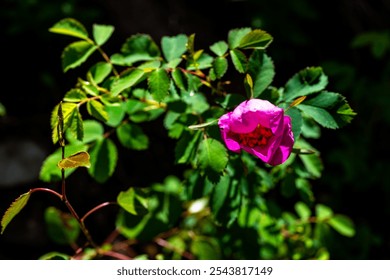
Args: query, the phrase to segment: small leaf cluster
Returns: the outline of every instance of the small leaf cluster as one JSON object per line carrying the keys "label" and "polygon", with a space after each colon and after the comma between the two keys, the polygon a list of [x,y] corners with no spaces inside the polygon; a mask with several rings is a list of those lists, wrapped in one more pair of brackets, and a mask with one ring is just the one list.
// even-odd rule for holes
{"label": "small leaf cluster", "polygon": [[[225,40],[215,42],[207,49],[196,49],[195,34],[163,37],[158,45],[148,34],[135,34],[126,39],[118,52],[108,55],[102,48],[114,32],[114,26],[94,24],[91,36],[80,22],[68,18],[60,21],[50,28],[51,32],[70,36],[78,40],[65,47],[61,57],[64,72],[88,63],[94,53],[99,53],[102,59],[88,66],[86,75],[77,79],[74,87],[66,92],[62,100],[54,109],[51,117],[52,139],[54,144],[65,138],[67,144],[48,156],[41,169],[40,178],[43,182],[55,182],[67,177],[79,166],[87,167],[90,176],[99,183],[105,183],[115,172],[122,148],[140,151],[147,150],[154,139],[145,133],[144,124],[156,120],[160,121],[170,138],[176,143],[173,152],[175,164],[186,166],[186,170],[180,179],[167,173],[164,183],[153,183],[149,188],[141,189],[133,186],[119,193],[116,202],[120,209],[115,223],[117,232],[131,244],[146,242],[159,246],[156,255],[142,254],[130,257],[139,258],[177,259],[264,258],[325,259],[330,257],[326,248],[326,236],[333,234],[330,229],[348,237],[354,236],[353,222],[347,217],[333,212],[330,208],[317,202],[312,189],[312,182],[322,176],[323,168],[319,150],[310,144],[310,139],[320,138],[321,128],[337,129],[349,123],[356,116],[343,95],[326,90],[328,78],[320,67],[308,67],[295,74],[282,86],[274,86],[275,66],[267,51],[274,38],[264,30],[248,28],[232,29]],[[291,118],[295,142],[294,152],[284,164],[272,168],[247,153],[235,154],[228,151],[222,141],[217,123],[219,117],[249,98],[265,99],[282,108]],[[49,234],[55,242],[73,244],[80,233],[72,217],[49,207],[44,216],[49,226]],[[25,205],[29,197],[28,193],[18,198],[6,213],[2,221],[2,232],[9,222]],[[83,251],[83,258],[93,258],[105,250],[115,250],[115,242]],[[241,85],[241,92],[232,92],[229,86],[233,83]],[[42,258],[68,258],[62,254],[52,253]],[[294,208],[283,205],[284,200],[294,200]],[[229,81],[232,71],[242,78]],[[63,138],[59,132],[59,126],[65,132]]]}

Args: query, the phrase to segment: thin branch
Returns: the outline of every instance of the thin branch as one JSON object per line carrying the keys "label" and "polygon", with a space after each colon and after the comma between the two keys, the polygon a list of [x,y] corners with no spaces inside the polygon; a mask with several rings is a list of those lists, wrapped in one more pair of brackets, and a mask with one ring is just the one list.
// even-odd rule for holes
{"label": "thin branch", "polygon": [[88,216],[102,208],[103,208],[110,205],[117,205],[117,203],[115,202],[105,202],[103,203],[98,205],[92,209],[87,212],[80,220],[83,224],[84,222],[84,221]]}
{"label": "thin branch", "polygon": [[181,255],[183,257],[191,260],[194,259],[194,256],[190,253],[182,250],[172,245],[172,244],[165,240],[161,238],[156,238],[154,241],[159,245]]}
{"label": "thin branch", "polygon": [[43,192],[47,192],[52,194],[56,196],[62,200],[62,195],[55,191],[51,189],[47,188],[32,188],[34,189],[30,189],[30,193],[39,192],[39,191]]}
{"label": "thin branch", "polygon": [[112,257],[119,260],[132,260],[132,258],[123,254],[117,252],[111,251],[101,251],[103,252],[98,252],[102,255]]}

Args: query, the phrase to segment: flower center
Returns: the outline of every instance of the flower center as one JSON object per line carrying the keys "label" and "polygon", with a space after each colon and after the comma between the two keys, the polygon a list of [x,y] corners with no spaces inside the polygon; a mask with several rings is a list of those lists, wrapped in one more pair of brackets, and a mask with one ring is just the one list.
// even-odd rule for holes
{"label": "flower center", "polygon": [[238,134],[234,133],[236,135],[236,139],[244,146],[248,147],[253,148],[257,146],[263,146],[267,145],[268,141],[273,135],[271,129],[258,124],[258,125],[255,129],[255,130],[249,133]]}

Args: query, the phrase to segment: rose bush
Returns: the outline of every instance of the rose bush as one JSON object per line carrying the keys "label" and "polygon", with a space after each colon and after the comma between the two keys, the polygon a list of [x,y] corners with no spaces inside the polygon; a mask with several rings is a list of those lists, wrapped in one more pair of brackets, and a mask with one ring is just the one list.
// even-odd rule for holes
{"label": "rose bush", "polygon": [[286,161],[291,153],[294,143],[294,139],[291,127],[291,120],[289,116],[284,116],[284,110],[272,104],[268,101],[259,99],[250,99],[239,104],[233,111],[223,115],[218,122],[221,132],[222,137],[229,150],[238,153],[243,150],[258,157],[265,162],[271,165],[279,165]]}

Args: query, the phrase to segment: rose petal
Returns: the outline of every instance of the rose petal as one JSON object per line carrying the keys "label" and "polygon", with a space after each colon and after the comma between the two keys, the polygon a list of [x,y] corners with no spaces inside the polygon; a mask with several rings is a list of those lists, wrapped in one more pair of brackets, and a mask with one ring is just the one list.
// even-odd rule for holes
{"label": "rose petal", "polygon": [[[255,99],[250,99],[239,104],[233,111],[221,116],[218,122],[221,131],[221,135],[228,149],[234,152],[238,152],[242,149],[245,151],[258,157],[265,162],[273,165],[277,165],[283,163],[288,158],[291,153],[294,140],[291,128],[291,120],[289,116],[284,116],[284,110],[265,100]],[[253,148],[245,146],[236,139],[238,134],[244,134],[253,132],[257,128],[259,124],[272,130],[273,136],[268,139],[268,143],[263,146],[253,147]]]}

